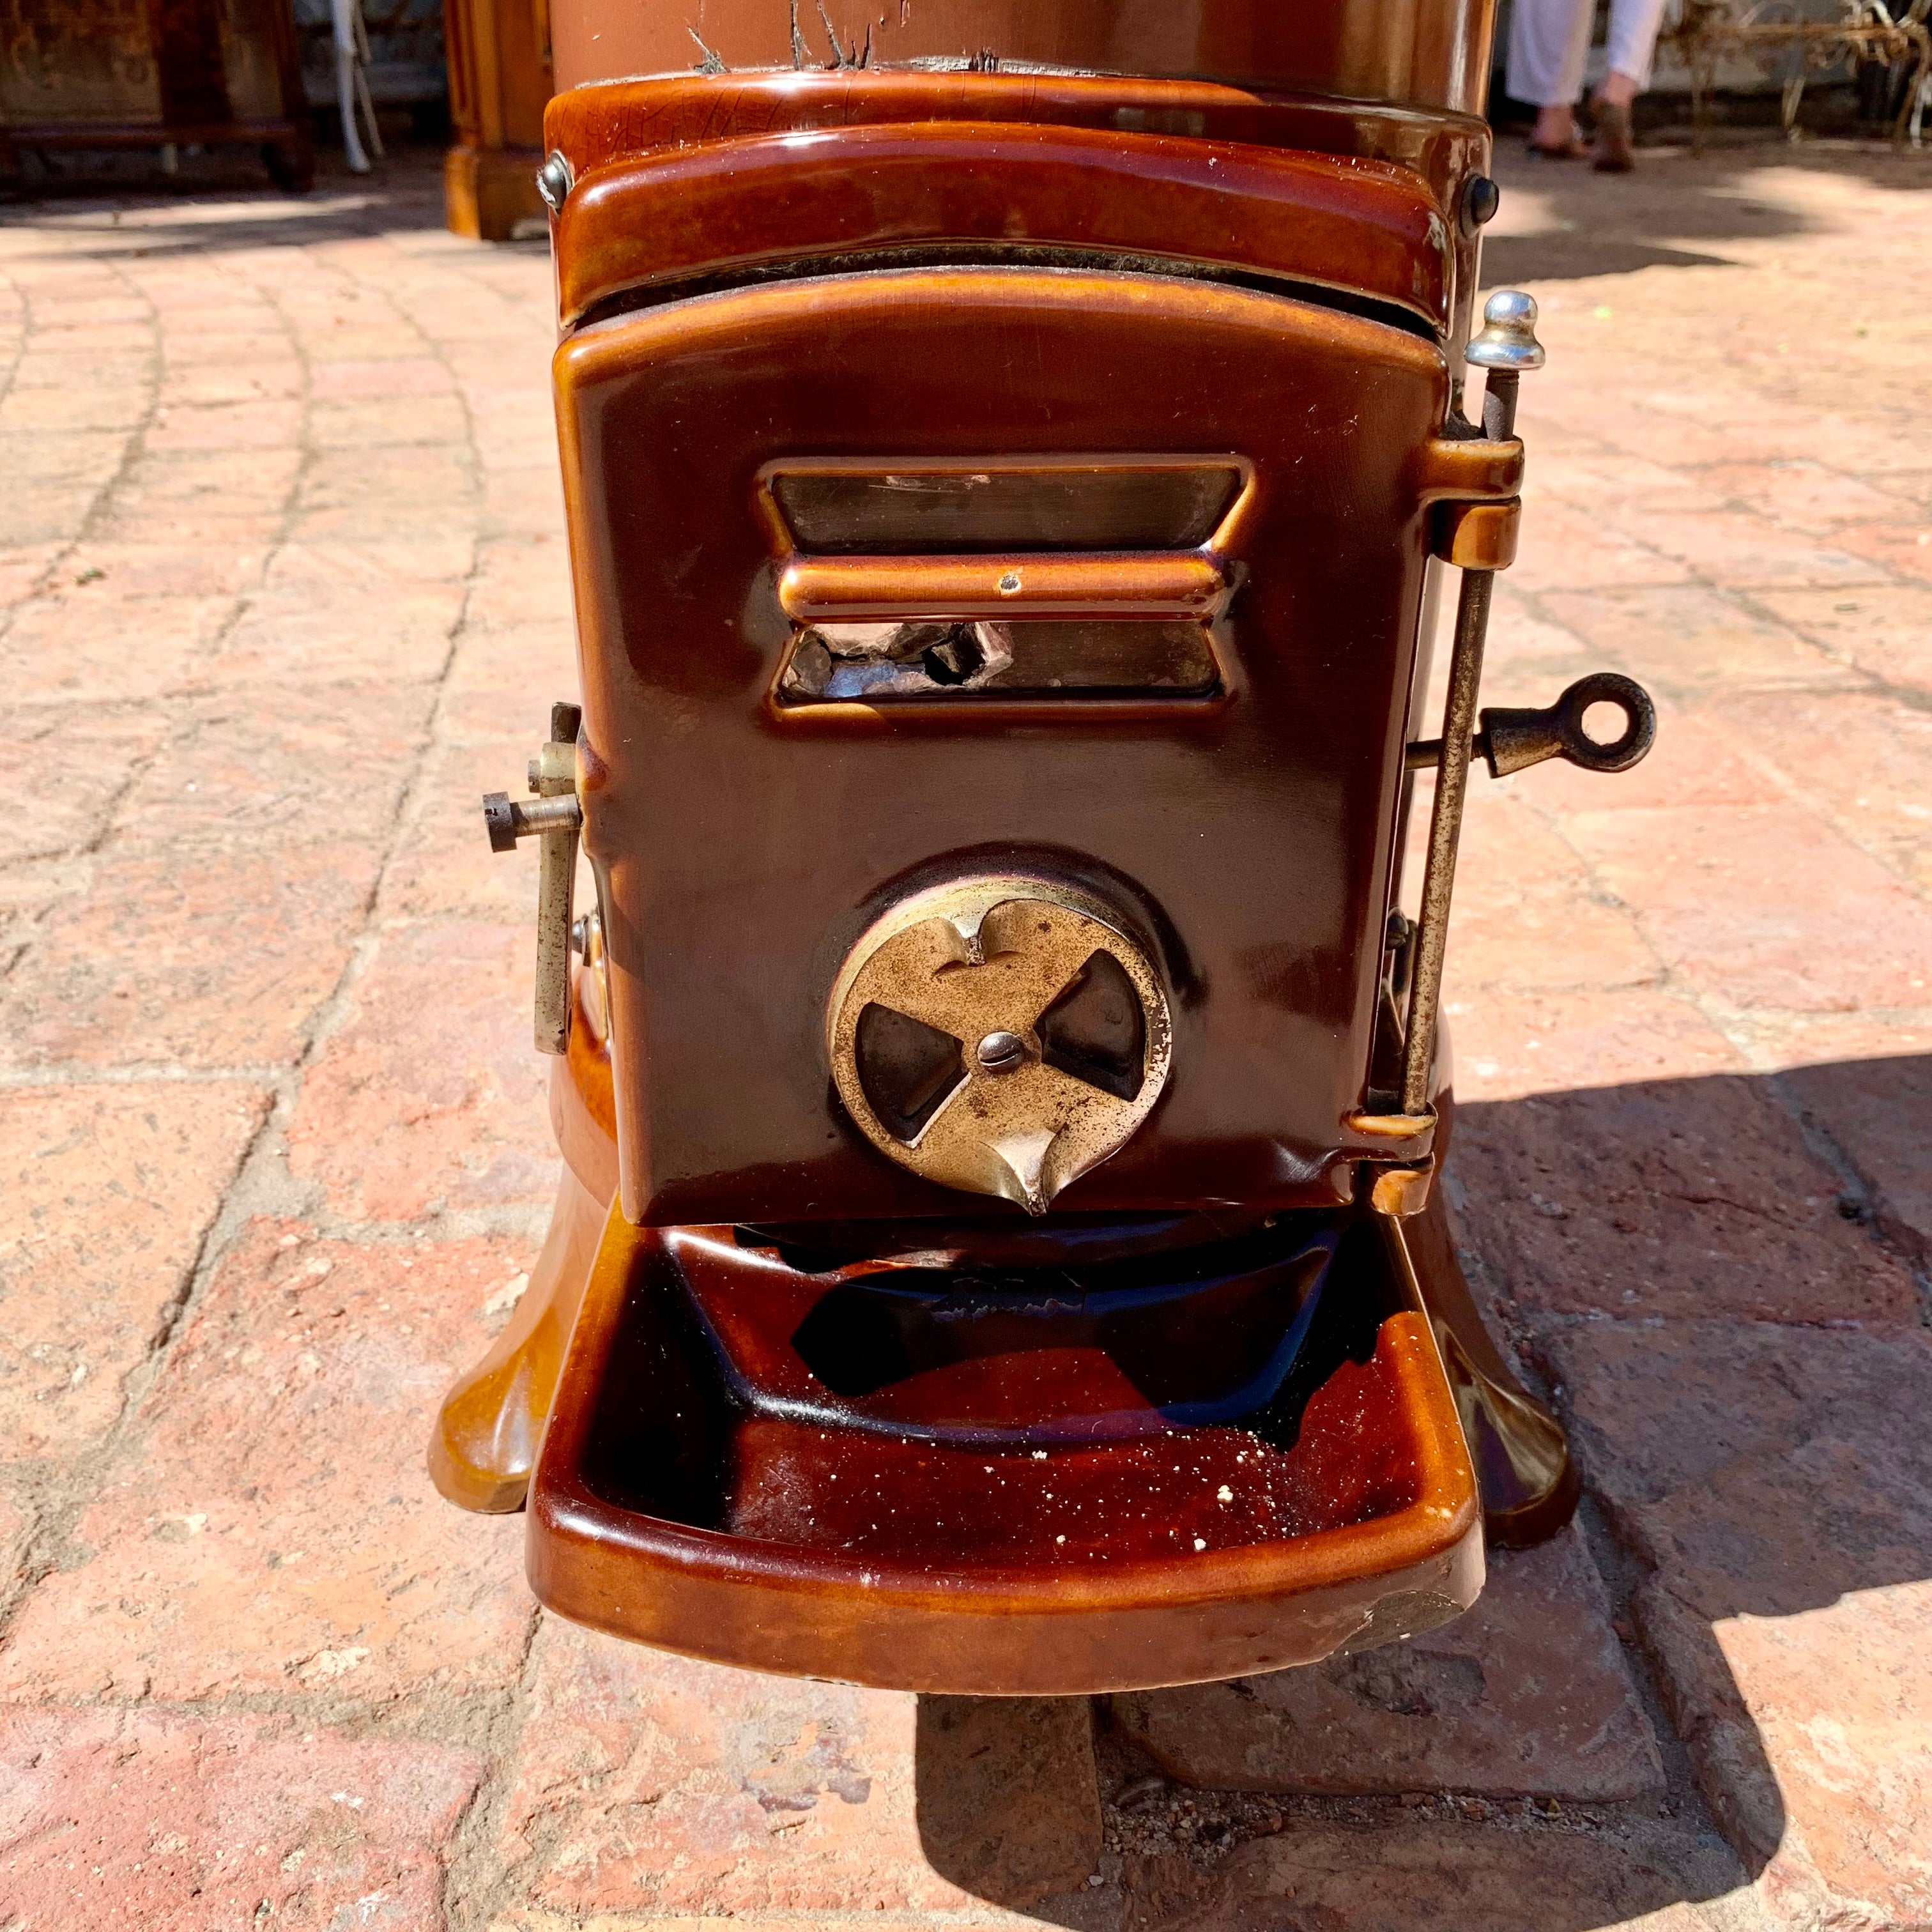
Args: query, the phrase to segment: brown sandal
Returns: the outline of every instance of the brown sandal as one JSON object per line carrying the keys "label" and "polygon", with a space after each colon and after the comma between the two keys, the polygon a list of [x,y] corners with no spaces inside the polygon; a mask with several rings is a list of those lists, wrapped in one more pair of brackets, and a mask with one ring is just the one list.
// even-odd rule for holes
{"label": "brown sandal", "polygon": [[1630,112],[1628,108],[1600,101],[1593,104],[1596,121],[1596,140],[1592,165],[1597,171],[1616,172],[1630,171],[1635,164]]}
{"label": "brown sandal", "polygon": [[1530,155],[1553,160],[1574,160],[1586,158],[1592,151],[1580,138],[1574,136],[1563,146],[1552,146],[1540,143],[1532,139],[1526,144]]}

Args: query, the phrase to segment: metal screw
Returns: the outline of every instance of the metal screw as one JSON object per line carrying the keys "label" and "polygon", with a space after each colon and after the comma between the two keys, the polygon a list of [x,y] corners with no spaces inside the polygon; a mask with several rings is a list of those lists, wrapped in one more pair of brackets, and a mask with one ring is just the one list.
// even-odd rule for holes
{"label": "metal screw", "polygon": [[574,835],[581,830],[583,814],[580,801],[572,794],[538,798],[526,802],[512,800],[506,793],[490,793],[484,796],[483,808],[492,851],[502,853],[514,850],[520,838],[566,832]]}
{"label": "metal screw", "polygon": [[985,1035],[977,1043],[974,1054],[982,1070],[991,1074],[1004,1074],[1016,1070],[1026,1059],[1025,1044],[1017,1035],[1008,1030],[996,1030]]}
{"label": "metal screw", "polygon": [[1472,236],[1493,218],[1499,206],[1501,190],[1496,182],[1484,176],[1472,176],[1464,188],[1460,205],[1460,223],[1465,233]]}
{"label": "metal screw", "polygon": [[569,161],[561,151],[552,151],[538,172],[536,180],[539,194],[554,214],[559,212],[574,185],[574,172]]}

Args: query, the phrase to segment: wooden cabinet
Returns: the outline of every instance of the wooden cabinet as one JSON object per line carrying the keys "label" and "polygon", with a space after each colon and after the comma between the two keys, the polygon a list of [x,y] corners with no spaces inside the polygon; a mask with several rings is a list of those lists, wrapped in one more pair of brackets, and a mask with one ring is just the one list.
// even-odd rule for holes
{"label": "wooden cabinet", "polygon": [[257,145],[274,179],[287,188],[306,188],[313,175],[313,129],[301,86],[290,0],[0,0],[0,170],[16,163],[20,151],[227,145]]}
{"label": "wooden cabinet", "polygon": [[446,0],[446,19],[452,116],[458,136],[445,163],[446,224],[452,232],[482,239],[508,239],[520,219],[545,215],[534,178],[542,158],[543,112],[553,91],[549,0]]}

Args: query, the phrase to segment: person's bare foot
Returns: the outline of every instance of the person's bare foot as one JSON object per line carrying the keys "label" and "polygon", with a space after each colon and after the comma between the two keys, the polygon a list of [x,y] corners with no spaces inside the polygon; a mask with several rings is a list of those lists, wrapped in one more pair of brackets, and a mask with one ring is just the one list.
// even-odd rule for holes
{"label": "person's bare foot", "polygon": [[1528,141],[1529,152],[1550,158],[1571,159],[1584,158],[1590,151],[1579,136],[1573,108],[1546,106],[1540,109]]}

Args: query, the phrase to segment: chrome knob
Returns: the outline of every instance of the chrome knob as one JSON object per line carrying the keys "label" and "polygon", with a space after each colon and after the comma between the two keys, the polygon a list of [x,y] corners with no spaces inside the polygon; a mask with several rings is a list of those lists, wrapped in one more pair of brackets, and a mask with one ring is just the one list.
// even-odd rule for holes
{"label": "chrome knob", "polygon": [[1546,354],[1534,332],[1538,308],[1533,297],[1521,291],[1504,290],[1492,295],[1484,307],[1484,326],[1471,340],[1464,354],[1469,364],[1486,370],[1515,373],[1543,367]]}

